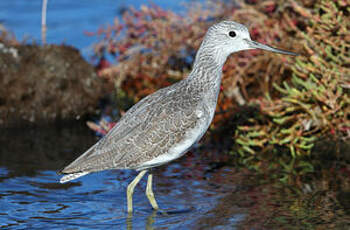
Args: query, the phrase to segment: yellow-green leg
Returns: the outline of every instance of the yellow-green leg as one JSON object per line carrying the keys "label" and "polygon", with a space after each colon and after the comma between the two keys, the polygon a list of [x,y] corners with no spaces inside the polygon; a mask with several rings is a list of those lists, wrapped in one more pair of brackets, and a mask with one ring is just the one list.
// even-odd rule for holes
{"label": "yellow-green leg", "polygon": [[146,191],[146,195],[148,198],[154,210],[155,208],[155,210],[159,209],[157,202],[156,202],[152,188],[152,174],[149,174],[147,184]]}
{"label": "yellow-green leg", "polygon": [[143,170],[143,172],[142,170],[128,186],[127,189],[127,200],[128,212],[131,213],[132,213],[133,209],[132,199],[135,186],[137,185],[147,171],[148,170]]}

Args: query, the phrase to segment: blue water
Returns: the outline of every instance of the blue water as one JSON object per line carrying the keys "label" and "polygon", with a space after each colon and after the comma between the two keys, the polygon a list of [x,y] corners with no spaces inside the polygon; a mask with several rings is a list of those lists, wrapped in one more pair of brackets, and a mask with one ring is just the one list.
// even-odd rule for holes
{"label": "blue water", "polygon": [[[138,8],[143,4],[149,4],[150,1],[142,0],[127,1],[122,0],[48,0],[47,11],[47,43],[58,44],[65,44],[72,45],[80,49],[84,57],[88,58],[91,53],[91,44],[97,41],[96,37],[85,36],[84,32],[95,32],[101,26],[105,26],[113,23],[114,18],[120,16],[120,10],[126,7],[131,6]],[[0,0],[0,21],[8,30],[12,31],[19,40],[24,40],[35,41],[41,44],[41,0]],[[160,6],[164,9],[175,11],[180,13],[184,11],[182,1],[177,1],[171,0],[167,1],[157,0],[152,0],[152,2]]]}
{"label": "blue water", "polygon": [[[157,212],[152,209],[145,194],[146,182],[146,176],[135,189],[134,198],[134,212],[132,216],[127,214],[126,193],[127,185],[138,173],[130,170],[114,170],[91,174],[65,184],[58,183],[60,176],[55,173],[85,150],[97,140],[93,133],[83,124],[74,124],[30,128],[4,129],[0,127],[0,172],[0,229],[105,229],[109,227],[115,229],[213,229],[213,223],[208,227],[206,222],[213,219],[221,199],[227,194],[232,194],[233,188],[219,183],[212,179],[212,173],[208,170],[210,165],[201,155],[199,150],[196,154],[190,154],[166,166],[158,168],[153,171],[154,178],[153,189],[160,208],[168,214]],[[232,213],[226,210],[222,211],[228,216],[221,216],[222,221],[214,222],[215,229],[232,229],[243,217],[241,212]],[[230,170],[220,176],[224,177],[230,173]]]}
{"label": "blue water", "polygon": [[[122,175],[116,171],[108,171],[87,176],[75,182],[65,185],[57,184],[58,176],[52,171],[41,171],[36,177],[19,177],[7,179],[1,183],[0,192],[1,196],[0,203],[1,208],[0,215],[0,227],[37,228],[43,228],[48,227],[53,228],[76,227],[82,228],[89,227],[99,228],[112,227],[125,227],[131,225],[136,229],[145,229],[147,225],[159,228],[163,226],[167,229],[192,228],[196,226],[196,220],[204,215],[213,207],[218,196],[214,196],[215,190],[202,183],[190,179],[183,180],[179,177],[173,177],[169,172],[156,175],[154,189],[160,206],[169,213],[166,215],[152,210],[144,193],[145,181],[141,182],[134,195],[134,211],[133,216],[128,218],[126,210],[126,199],[125,192],[127,183],[135,174]],[[6,169],[0,168],[1,177],[6,177]],[[147,223],[150,221],[155,223]]]}

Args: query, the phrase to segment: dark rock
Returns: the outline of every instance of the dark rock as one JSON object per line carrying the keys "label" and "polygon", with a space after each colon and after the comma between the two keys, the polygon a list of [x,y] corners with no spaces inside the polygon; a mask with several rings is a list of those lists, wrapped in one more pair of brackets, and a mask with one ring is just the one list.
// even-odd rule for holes
{"label": "dark rock", "polygon": [[19,45],[12,47],[7,47],[0,42],[0,125],[6,125],[23,121],[37,122],[42,121],[50,122],[62,119],[73,119],[94,112],[102,93],[103,83],[98,77],[93,67],[82,58],[78,50],[72,47],[52,45],[45,46],[29,45]]}

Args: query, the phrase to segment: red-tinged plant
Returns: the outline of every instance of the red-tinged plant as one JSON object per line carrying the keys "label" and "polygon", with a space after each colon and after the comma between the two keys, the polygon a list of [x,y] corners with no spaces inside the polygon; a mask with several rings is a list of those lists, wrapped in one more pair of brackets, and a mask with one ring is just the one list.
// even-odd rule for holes
{"label": "red-tinged plant", "polygon": [[15,38],[14,34],[10,32],[0,23],[0,43],[4,43],[7,46],[12,46],[20,44],[20,42]]}
{"label": "red-tinged plant", "polygon": [[[300,57],[296,59],[257,50],[241,52],[230,57],[223,68],[222,92],[219,97],[217,112],[211,128],[215,129],[217,124],[223,122],[231,117],[240,105],[258,105],[261,111],[259,115],[251,118],[243,125],[239,125],[234,136],[237,144],[232,152],[239,153],[242,159],[246,162],[274,149],[287,149],[293,157],[304,156],[309,154],[315,142],[325,134],[334,134],[338,137],[348,138],[349,133],[348,116],[348,66],[343,64],[349,62],[348,52],[349,20],[348,5],[345,1],[339,0],[334,3],[319,0],[312,3],[303,0],[297,1],[238,1],[232,2],[210,1],[205,4],[189,5],[188,12],[181,15],[170,11],[166,11],[154,5],[150,7],[143,6],[139,10],[131,8],[125,11],[121,20],[116,19],[113,25],[99,30],[97,34],[102,39],[95,47],[96,56],[102,58],[109,54],[115,58],[115,63],[100,70],[100,76],[109,79],[116,86],[117,103],[121,105],[125,100],[131,98],[132,102],[119,107],[124,110],[145,96],[160,88],[186,77],[190,69],[195,54],[208,27],[217,21],[226,20],[233,20],[249,25],[252,38],[260,42],[301,53]],[[289,158],[283,163],[288,171],[294,170],[290,162],[298,162]],[[312,170],[310,165],[304,165],[306,171]]]}
{"label": "red-tinged plant", "polygon": [[[263,10],[259,11],[259,7],[239,1],[239,5],[229,2],[211,1],[203,5],[197,4],[188,6],[188,13],[181,15],[170,11],[166,11],[154,5],[150,7],[143,6],[138,10],[131,8],[125,11],[121,20],[115,20],[113,25],[98,30],[97,35],[101,37],[101,42],[95,45],[95,54],[103,60],[106,55],[114,56],[116,61],[114,65],[99,70],[100,76],[108,79],[115,84],[116,88],[118,101],[124,100],[127,96],[135,102],[158,89],[186,77],[191,67],[195,54],[208,27],[214,23],[223,19],[237,21],[250,24],[253,39],[271,44],[276,44],[284,34],[283,28],[280,28],[278,20],[265,16]],[[229,59],[224,67],[223,92],[220,96],[218,110],[219,114],[215,119],[215,123],[230,116],[228,112],[237,106],[236,99],[240,104],[244,104],[252,98],[263,94],[272,89],[271,82],[281,82],[281,76],[287,76],[289,72],[287,59],[273,54],[256,51],[242,52]],[[281,44],[277,46],[288,49],[292,43],[288,37]]]}

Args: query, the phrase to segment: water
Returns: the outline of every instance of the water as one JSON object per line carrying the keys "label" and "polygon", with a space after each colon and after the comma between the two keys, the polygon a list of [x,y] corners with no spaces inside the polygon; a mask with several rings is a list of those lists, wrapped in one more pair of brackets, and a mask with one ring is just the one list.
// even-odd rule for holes
{"label": "water", "polygon": [[[47,13],[47,43],[52,44],[64,44],[72,45],[80,49],[84,57],[87,58],[92,54],[91,45],[97,41],[97,37],[90,37],[85,35],[84,32],[96,32],[99,27],[113,24],[114,17],[120,16],[120,10],[126,7],[131,6],[138,8],[143,4],[149,4],[149,0],[137,0],[133,1],[119,0],[85,0],[81,1],[63,0],[48,0]],[[20,0],[0,0],[0,22],[8,29],[14,33],[19,40],[26,39],[41,43],[41,8],[42,0],[36,0],[26,1]],[[178,12],[183,11],[183,5],[178,1],[170,1],[154,0],[150,2],[157,4],[165,9],[172,10]]]}
{"label": "water", "polygon": [[[192,228],[198,216],[202,216],[213,206],[217,197],[205,183],[188,180],[183,181],[179,178],[166,178],[166,174],[158,174],[155,190],[157,194],[159,205],[169,211],[167,215],[155,212],[151,208],[141,188],[136,191],[134,197],[135,213],[129,219],[126,210],[126,200],[125,193],[126,183],[132,178],[114,171],[105,172],[93,175],[67,185],[59,185],[57,181],[58,177],[54,171],[41,171],[34,177],[26,176],[6,179],[8,171],[2,167],[1,172],[2,181],[0,192],[1,196],[0,205],[2,210],[0,214],[1,227],[38,228],[55,227],[59,228],[76,226],[81,228],[94,226],[99,228],[132,226],[136,229],[143,229],[147,226],[152,227],[172,227],[169,229],[177,229],[181,227]],[[139,186],[145,188],[145,182]]]}
{"label": "water", "polygon": [[[103,229],[110,227],[117,229],[204,229],[209,225],[205,222],[211,218],[211,213],[218,203],[233,187],[221,185],[213,180],[207,161],[200,158],[198,154],[191,154],[169,165],[154,170],[154,191],[159,205],[167,214],[153,211],[145,195],[146,176],[135,189],[134,198],[134,212],[132,216],[128,216],[126,209],[126,186],[138,173],[128,170],[112,170],[88,175],[70,183],[64,184],[58,183],[60,176],[56,174],[57,170],[73,159],[97,140],[91,131],[82,124],[78,122],[72,124],[62,124],[58,126],[46,126],[34,128],[1,129],[0,145],[2,146],[0,153],[1,158],[0,169],[0,227],[15,229],[61,229],[65,228],[84,229],[88,228]],[[245,216],[241,213],[228,213],[222,223],[214,223],[216,229],[231,228]]]}
{"label": "water", "polygon": [[[50,126],[11,128],[0,128],[0,229],[7,229],[176,229],[345,229],[350,223],[348,204],[349,193],[346,187],[335,190],[327,187],[327,180],[313,179],[309,189],[304,192],[295,187],[267,183],[265,177],[249,173],[247,169],[234,167],[227,164],[227,155],[214,151],[207,146],[193,150],[178,160],[167,165],[155,169],[153,188],[159,205],[166,213],[153,211],[145,195],[146,177],[136,187],[134,195],[134,212],[132,216],[127,215],[126,186],[138,173],[128,170],[112,170],[88,175],[63,185],[58,182],[60,177],[56,172],[79,155],[97,141],[96,137],[82,122],[74,121]],[[347,175],[338,174],[343,178]],[[340,178],[333,178],[336,182]]]}

